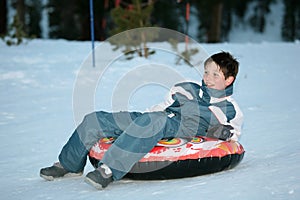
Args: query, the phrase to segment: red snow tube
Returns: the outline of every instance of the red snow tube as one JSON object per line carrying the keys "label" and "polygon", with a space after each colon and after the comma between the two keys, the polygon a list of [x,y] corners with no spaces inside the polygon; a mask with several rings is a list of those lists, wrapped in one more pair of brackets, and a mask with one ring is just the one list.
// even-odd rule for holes
{"label": "red snow tube", "polygon": [[[238,165],[243,158],[245,152],[243,146],[237,142],[230,142],[204,137],[195,137],[190,141],[179,138],[177,138],[162,140],[147,154],[137,163],[133,167],[126,177],[133,179],[146,180],[165,179],[169,179],[189,177],[197,176],[217,172],[228,169],[230,169]],[[102,158],[104,154],[111,145],[114,139],[108,138],[103,138],[96,144],[92,148],[89,153],[89,158],[92,165],[96,168],[99,162]]]}

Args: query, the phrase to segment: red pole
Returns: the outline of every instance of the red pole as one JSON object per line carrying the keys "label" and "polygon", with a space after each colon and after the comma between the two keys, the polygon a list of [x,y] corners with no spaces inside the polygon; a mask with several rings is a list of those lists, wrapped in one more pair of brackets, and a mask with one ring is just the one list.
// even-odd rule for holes
{"label": "red pole", "polygon": [[186,24],[185,39],[186,49],[188,49],[188,46],[189,38],[187,34],[188,34],[188,30],[190,15],[190,4],[188,1],[186,4]]}
{"label": "red pole", "polygon": [[191,3],[187,2],[186,7],[186,21],[189,21],[190,15],[190,4]]}
{"label": "red pole", "polygon": [[121,0],[115,0],[115,7],[119,7],[120,3],[121,3]]}

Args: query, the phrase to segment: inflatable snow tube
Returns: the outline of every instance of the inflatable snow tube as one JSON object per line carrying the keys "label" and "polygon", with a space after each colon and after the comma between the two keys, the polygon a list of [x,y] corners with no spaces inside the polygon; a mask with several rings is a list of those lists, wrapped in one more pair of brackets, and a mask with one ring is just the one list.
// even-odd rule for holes
{"label": "inflatable snow tube", "polygon": [[[165,139],[160,141],[157,145],[137,163],[133,167],[126,177],[139,180],[151,180],[172,179],[197,176],[221,171],[232,168],[239,164],[243,158],[245,152],[243,146],[237,142],[230,142],[204,137],[195,137],[189,141],[181,138]],[[102,158],[104,154],[114,141],[114,138],[103,138],[90,149],[89,158],[92,165],[97,168],[99,162]]]}

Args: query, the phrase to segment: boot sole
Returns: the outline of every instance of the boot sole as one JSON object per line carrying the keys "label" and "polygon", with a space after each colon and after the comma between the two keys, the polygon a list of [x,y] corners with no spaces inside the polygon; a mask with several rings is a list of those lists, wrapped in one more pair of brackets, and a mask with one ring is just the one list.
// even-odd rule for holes
{"label": "boot sole", "polygon": [[66,174],[62,177],[57,177],[49,176],[41,174],[40,173],[40,177],[44,179],[49,181],[53,181],[58,179],[67,178],[77,177],[82,176],[83,173],[82,172],[80,173],[68,173]]}
{"label": "boot sole", "polygon": [[97,189],[98,190],[103,190],[104,189],[101,184],[97,183],[91,179],[87,177],[85,177],[85,182],[90,185]]}

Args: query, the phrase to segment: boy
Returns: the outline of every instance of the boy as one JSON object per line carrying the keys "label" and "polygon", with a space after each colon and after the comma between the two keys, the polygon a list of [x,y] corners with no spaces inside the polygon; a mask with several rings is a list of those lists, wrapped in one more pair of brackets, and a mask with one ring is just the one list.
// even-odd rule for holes
{"label": "boy", "polygon": [[98,189],[104,188],[113,181],[119,180],[129,172],[132,166],[137,162],[155,146],[159,140],[163,138],[176,137],[191,138],[197,135],[204,135],[230,141],[228,140],[237,141],[240,134],[243,116],[237,104],[232,98],[233,86],[238,70],[239,63],[234,59],[230,53],[225,52],[221,52],[213,55],[204,62],[204,72],[202,84],[198,84],[190,82],[185,82],[177,84],[171,89],[169,97],[166,102],[152,108],[150,112],[141,113],[139,112],[123,112],[109,113],[101,111],[88,114],[74,132],[63,148],[59,156],[59,161],[52,166],[40,170],[40,176],[47,180],[74,175],[81,175],[83,171],[89,151],[94,144],[104,137],[113,137],[117,138],[107,152],[106,152],[97,169],[91,172],[86,175],[86,182],[92,185]]}

